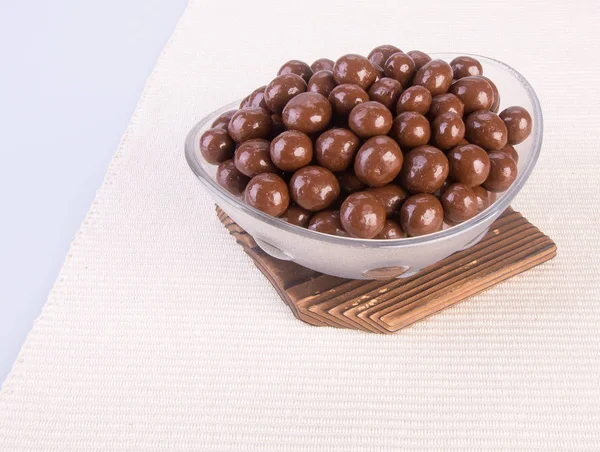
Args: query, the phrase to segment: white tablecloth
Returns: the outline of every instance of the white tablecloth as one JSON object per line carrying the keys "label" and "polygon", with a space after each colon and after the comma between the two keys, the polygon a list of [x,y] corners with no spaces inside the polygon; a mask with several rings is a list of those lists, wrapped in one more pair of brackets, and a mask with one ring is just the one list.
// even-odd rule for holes
{"label": "white tablecloth", "polygon": [[[599,133],[600,9],[593,0],[570,5],[552,1],[428,2],[401,4],[395,1],[329,2],[311,0],[302,3],[278,2],[267,9],[265,2],[192,2],[152,74],[127,131],[47,302],[0,394],[0,450],[232,450],[249,451],[442,449],[599,449],[600,443],[600,244]],[[403,49],[452,50],[491,55],[516,67],[532,82],[542,100],[546,129],[543,152],[535,172],[513,206],[558,242],[559,257],[433,318],[390,337],[311,326],[298,322],[216,218],[213,205],[187,168],[181,148],[186,132],[196,121],[225,102],[241,97],[273,76],[282,62],[293,57],[308,61],[354,51],[364,53],[380,43],[393,43]]]}

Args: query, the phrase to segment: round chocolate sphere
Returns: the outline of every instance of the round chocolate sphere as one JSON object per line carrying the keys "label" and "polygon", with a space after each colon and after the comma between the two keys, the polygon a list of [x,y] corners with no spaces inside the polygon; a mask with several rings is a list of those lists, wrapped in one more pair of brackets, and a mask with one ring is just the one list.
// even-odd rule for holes
{"label": "round chocolate sphere", "polygon": [[302,77],[307,84],[313,74],[313,70],[311,68],[307,63],[297,60],[290,60],[283,65],[279,70],[278,75],[290,74],[295,74]]}
{"label": "round chocolate sphere", "polygon": [[382,68],[383,68],[388,58],[393,54],[402,51],[396,47],[392,45],[381,45],[376,47],[368,54],[368,58],[370,62]]}
{"label": "round chocolate sphere", "polygon": [[265,102],[269,109],[276,113],[281,113],[288,102],[297,95],[306,91],[307,87],[306,82],[298,75],[290,73],[278,76],[269,83],[265,89]]}
{"label": "round chocolate sphere", "polygon": [[386,135],[389,131],[391,127],[393,118],[391,112],[383,105],[378,102],[373,101],[369,101],[358,104],[351,112],[349,116],[349,126],[355,134],[364,139],[378,135]]}
{"label": "round chocolate sphere", "polygon": [[314,74],[315,73],[322,70],[324,70],[333,71],[334,63],[334,61],[330,59],[326,58],[320,58],[313,62],[310,66]]}
{"label": "round chocolate sphere", "polygon": [[287,186],[283,179],[277,175],[272,173],[264,173],[256,176],[251,179],[246,188],[244,194],[244,199],[247,204],[270,215],[277,217],[284,213],[288,207],[290,199]]}
{"label": "round chocolate sphere", "polygon": [[393,111],[399,98],[403,88],[399,81],[385,77],[376,81],[369,89],[368,94],[371,100],[381,103],[391,111]]}
{"label": "round chocolate sphere", "polygon": [[380,233],[373,238],[376,239],[396,239],[405,238],[406,234],[400,226],[399,224],[392,220],[388,219],[385,222],[384,226]]}
{"label": "round chocolate sphere", "polygon": [[464,113],[467,114],[479,110],[489,110],[493,104],[494,98],[494,94],[490,84],[484,79],[478,76],[468,76],[458,80],[450,86],[449,92],[455,95],[461,100],[464,105]]}
{"label": "round chocolate sphere", "polygon": [[492,112],[487,110],[479,110],[470,114],[465,121],[465,129],[466,127],[465,137],[470,143],[475,144],[489,151],[498,150],[504,147],[507,143],[508,134],[506,125],[499,116]]}
{"label": "round chocolate sphere", "polygon": [[430,123],[422,114],[412,112],[404,112],[400,114],[393,120],[392,127],[389,134],[403,149],[408,149],[427,144],[431,136]]}
{"label": "round chocolate sphere", "polygon": [[411,81],[416,71],[414,62],[412,58],[403,52],[396,52],[387,59],[383,67],[386,77],[392,78],[400,82],[403,87],[410,86]]}
{"label": "round chocolate sphere", "polygon": [[258,107],[262,108],[268,112],[269,110],[266,104],[265,99],[265,93],[266,85],[263,85],[255,90],[248,96],[247,107],[254,108]]}
{"label": "round chocolate sphere", "polygon": [[396,107],[396,114],[400,114],[406,111],[412,111],[424,115],[429,111],[432,101],[432,95],[427,89],[420,85],[416,85],[405,90],[399,97]]}
{"label": "round chocolate sphere", "polygon": [[366,58],[362,56],[354,54],[348,54],[339,58],[336,62],[333,69],[333,73],[335,80],[338,84],[354,84],[366,90],[377,79],[377,73],[371,62]]}
{"label": "round chocolate sphere", "polygon": [[519,160],[519,156],[517,151],[516,150],[512,145],[508,144],[495,152],[503,152],[505,153],[510,157],[518,164]]}
{"label": "round chocolate sphere", "polygon": [[216,180],[219,185],[234,195],[239,196],[242,194],[250,179],[239,171],[235,166],[234,161],[230,159],[219,164],[216,173]]}
{"label": "round chocolate sphere", "polygon": [[327,169],[319,166],[307,166],[296,171],[292,177],[290,183],[290,189],[293,201],[303,208],[310,211],[317,211],[325,209],[336,201],[340,193],[340,187],[337,179],[333,173]]}
{"label": "round chocolate sphere", "polygon": [[343,228],[353,237],[362,238],[372,238],[381,232],[384,226],[386,218],[386,214],[384,206],[374,194],[364,191],[351,194],[344,201],[340,209],[340,217]]}
{"label": "round chocolate sphere", "polygon": [[337,85],[333,77],[333,72],[326,70],[320,70],[322,71],[315,72],[309,81],[307,91],[310,92],[314,92],[322,95],[327,98],[331,92]]}
{"label": "round chocolate sphere", "polygon": [[211,128],[220,128],[226,130],[231,119],[236,112],[238,110],[230,110],[220,114],[213,122],[211,126]]}
{"label": "round chocolate sphere", "polygon": [[513,106],[505,109],[500,113],[499,117],[502,119],[506,126],[508,134],[508,143],[512,145],[518,144],[522,142],[530,135],[532,128],[532,119],[527,110],[522,107],[517,106]]}
{"label": "round chocolate sphere", "polygon": [[448,160],[442,151],[432,146],[418,146],[407,154],[399,176],[400,185],[411,193],[432,193],[441,187],[448,175],[449,169]]}
{"label": "round chocolate sphere", "polygon": [[477,77],[479,77],[487,81],[491,87],[493,92],[493,97],[494,99],[490,108],[491,112],[498,113],[500,104],[500,96],[499,91],[497,87],[493,81],[487,77],[482,75],[481,75]]}
{"label": "round chocolate sphere", "polygon": [[353,171],[345,171],[338,176],[341,190],[343,194],[347,195],[355,192],[363,190],[365,188],[365,184],[362,183],[354,173]]}
{"label": "round chocolate sphere", "polygon": [[245,142],[235,151],[234,160],[236,168],[243,174],[251,178],[262,173],[275,173],[277,169],[271,160],[269,150],[270,144],[267,140],[261,139],[252,139]]}
{"label": "round chocolate sphere", "polygon": [[406,53],[413,59],[415,66],[415,70],[418,70],[426,64],[432,60],[432,59],[427,53],[417,50],[413,50]]}
{"label": "round chocolate sphere", "polygon": [[481,212],[490,206],[491,202],[488,191],[483,188],[484,187],[478,186],[474,186],[476,187],[471,187],[475,195],[477,204],[477,213]]}
{"label": "round chocolate sphere", "polygon": [[211,128],[203,133],[200,138],[200,152],[206,161],[211,164],[217,164],[225,161],[231,158],[235,149],[235,143],[228,134],[227,131],[221,128]]}
{"label": "round chocolate sphere", "polygon": [[285,107],[282,113],[282,118],[286,127],[291,130],[297,130],[307,134],[318,132],[326,128],[330,121],[332,116],[332,108],[330,102],[323,96],[317,93],[301,93],[290,100]]}
{"label": "round chocolate sphere", "polygon": [[304,133],[294,130],[290,130],[282,133],[272,140],[270,147],[270,156],[273,163],[280,169],[284,171],[294,171],[308,165],[312,161],[313,153],[313,147],[311,139]]}
{"label": "round chocolate sphere", "polygon": [[453,183],[445,190],[441,198],[441,202],[443,207],[446,220],[454,224],[463,222],[473,217],[478,213],[476,196],[472,189],[465,185],[460,183]]}
{"label": "round chocolate sphere", "polygon": [[453,79],[453,74],[452,69],[449,64],[442,60],[436,59],[427,63],[417,71],[414,77],[413,84],[423,86],[428,89],[433,96],[446,93],[450,87]]}
{"label": "round chocolate sphere", "polygon": [[381,187],[391,182],[399,174],[403,161],[403,155],[401,149],[395,141],[386,136],[375,136],[366,141],[360,148],[356,156],[354,164],[354,171],[357,177],[364,183],[373,187]]}
{"label": "round chocolate sphere", "polygon": [[323,132],[316,141],[315,150],[316,159],[320,165],[332,171],[337,172],[344,171],[350,166],[359,147],[360,141],[358,137],[348,129],[340,128],[335,128]]}
{"label": "round chocolate sphere", "polygon": [[289,223],[300,227],[307,228],[311,218],[312,213],[298,206],[292,204],[288,208],[280,217]]}
{"label": "round chocolate sphere", "polygon": [[308,229],[326,234],[347,237],[348,235],[341,224],[340,217],[340,212],[336,210],[326,210],[317,213],[312,216],[309,223]]}
{"label": "round chocolate sphere", "polygon": [[482,185],[488,191],[497,193],[506,191],[514,181],[516,179],[518,171],[516,162],[504,152],[492,152],[488,154],[490,162],[490,171],[488,177]]}
{"label": "round chocolate sphere", "polygon": [[331,92],[328,98],[332,106],[333,112],[335,114],[336,118],[343,119],[347,118],[353,108],[359,103],[369,101],[369,96],[365,90],[356,85],[348,84],[343,84],[335,87]]}
{"label": "round chocolate sphere", "polygon": [[398,185],[393,184],[389,184],[382,187],[370,188],[367,190],[376,196],[383,204],[388,217],[398,212],[403,202],[407,199],[409,195],[403,188]]}
{"label": "round chocolate sphere", "polygon": [[456,146],[448,152],[447,156],[449,164],[449,177],[453,180],[471,187],[481,185],[487,179],[490,169],[490,162],[487,152],[479,146],[471,144]]}
{"label": "round chocolate sphere", "polygon": [[233,140],[239,143],[252,139],[259,138],[265,138],[269,136],[272,128],[272,122],[270,114],[266,112],[261,108],[256,107],[254,108],[247,108],[239,110],[233,115],[228,126],[228,130],[229,134]]}
{"label": "round chocolate sphere", "polygon": [[446,93],[433,97],[429,111],[428,116],[433,119],[441,114],[446,113],[454,113],[461,117],[464,115],[464,105],[460,99],[456,96],[450,93]]}
{"label": "round chocolate sphere", "polygon": [[455,146],[464,138],[465,132],[465,125],[461,117],[454,113],[444,113],[436,117],[432,125],[432,143],[440,149],[445,150],[449,149]]}
{"label": "round chocolate sphere", "polygon": [[454,77],[457,80],[469,76],[477,76],[483,74],[483,70],[482,66],[480,62],[474,58],[469,56],[460,56],[453,59],[450,63],[450,65],[453,71]]}
{"label": "round chocolate sphere", "polygon": [[439,231],[441,230],[444,216],[444,212],[440,202],[434,195],[422,193],[411,196],[405,201],[400,210],[399,218],[401,226],[408,236],[419,236]]}

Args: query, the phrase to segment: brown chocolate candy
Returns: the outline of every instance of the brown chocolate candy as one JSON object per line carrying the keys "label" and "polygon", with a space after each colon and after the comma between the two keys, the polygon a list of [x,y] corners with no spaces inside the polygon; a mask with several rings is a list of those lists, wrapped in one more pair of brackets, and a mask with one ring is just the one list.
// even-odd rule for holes
{"label": "brown chocolate candy", "polygon": [[335,87],[330,94],[328,98],[332,106],[333,111],[337,119],[346,119],[354,107],[359,103],[369,101],[369,96],[365,90],[356,85],[348,84],[343,84]]}
{"label": "brown chocolate candy", "polygon": [[336,210],[326,210],[314,214],[311,219],[309,224],[308,229],[326,234],[347,237],[348,233],[344,230],[340,220],[340,212]]}
{"label": "brown chocolate candy", "polygon": [[272,124],[271,136],[274,137],[285,131],[285,126],[282,119],[281,115],[277,113],[273,113],[271,116]]}
{"label": "brown chocolate candy", "polygon": [[481,185],[488,191],[497,193],[506,191],[514,181],[516,179],[518,171],[516,162],[504,152],[492,152],[488,154],[490,162],[490,170],[487,180]]}
{"label": "brown chocolate candy", "polygon": [[446,221],[448,221],[455,224],[463,222],[475,216],[478,211],[477,199],[475,194],[472,189],[465,185],[460,183],[453,183],[445,190],[441,198],[441,202],[443,207]]}
{"label": "brown chocolate candy", "polygon": [[457,80],[469,76],[477,76],[483,74],[483,70],[482,66],[480,62],[474,58],[469,56],[460,56],[453,59],[450,63],[450,65],[453,71],[454,77]]}
{"label": "brown chocolate candy", "polygon": [[389,131],[391,127],[393,118],[391,112],[381,103],[373,101],[369,101],[358,104],[351,112],[349,116],[349,125],[351,129],[355,134],[364,139],[378,135],[386,135]]}
{"label": "brown chocolate candy", "polygon": [[490,162],[487,152],[479,146],[471,144],[456,146],[448,152],[447,156],[449,164],[449,177],[453,180],[471,187],[481,185],[487,179],[490,169]]}
{"label": "brown chocolate candy", "polygon": [[234,195],[239,196],[242,194],[250,179],[239,171],[235,166],[234,160],[230,159],[219,164],[216,173],[216,182],[222,187]]}
{"label": "brown chocolate candy", "polygon": [[282,75],[292,73],[301,76],[307,84],[313,74],[313,71],[310,66],[306,63],[298,60],[290,60],[283,65],[279,70],[277,75]]}
{"label": "brown chocolate candy", "polygon": [[244,193],[244,199],[247,204],[270,215],[277,217],[283,214],[288,207],[290,199],[287,185],[282,178],[275,174],[271,173],[264,173],[253,177],[248,184]]}
{"label": "brown chocolate candy", "polygon": [[369,53],[368,58],[370,62],[382,68],[383,68],[388,58],[393,54],[402,51],[396,47],[392,45],[381,45],[376,47]]}
{"label": "brown chocolate candy", "polygon": [[500,96],[499,91],[497,87],[493,81],[487,77],[482,75],[481,75],[477,77],[479,77],[487,81],[490,85],[492,89],[494,99],[490,108],[491,112],[498,113],[500,104]]}
{"label": "brown chocolate candy", "polygon": [[454,113],[461,117],[464,115],[464,105],[460,99],[453,94],[447,93],[433,97],[429,111],[428,116],[432,119],[444,113]]}
{"label": "brown chocolate candy", "polygon": [[495,152],[503,152],[507,154],[509,156],[518,164],[519,160],[519,156],[517,151],[516,150],[512,145],[508,144]]}
{"label": "brown chocolate candy", "polygon": [[333,173],[325,168],[318,166],[307,166],[295,172],[290,182],[290,189],[293,201],[303,208],[312,211],[317,211],[325,209],[334,203],[337,199],[340,193],[340,187],[337,179]]}
{"label": "brown chocolate candy", "polygon": [[404,88],[404,86],[410,86],[412,78],[413,78],[416,70],[414,61],[410,56],[402,52],[396,52],[387,59],[383,67],[386,77],[392,78],[400,82]]}
{"label": "brown chocolate candy", "polygon": [[375,136],[366,141],[359,150],[356,156],[354,164],[354,171],[357,177],[364,183],[373,187],[381,187],[391,182],[399,174],[403,161],[403,155],[401,150],[397,143],[389,137],[385,136]]}
{"label": "brown chocolate candy", "polygon": [[470,143],[475,144],[489,151],[498,150],[504,147],[507,143],[508,134],[506,125],[499,116],[492,112],[487,110],[479,110],[470,114],[465,121],[465,129],[466,127],[465,137]]}
{"label": "brown chocolate candy", "polygon": [[400,226],[399,224],[392,220],[387,219],[382,230],[378,235],[373,238],[376,239],[395,239],[406,238],[406,234]]}
{"label": "brown chocolate candy", "polygon": [[502,119],[506,126],[508,134],[508,143],[512,145],[518,144],[522,142],[530,135],[532,128],[532,119],[527,110],[522,107],[517,106],[513,106],[505,109],[500,113],[499,117]]}
{"label": "brown chocolate candy", "polygon": [[393,184],[389,184],[382,187],[370,188],[367,190],[376,196],[383,204],[388,217],[398,212],[403,202],[407,199],[409,195],[403,188],[398,185]]}
{"label": "brown chocolate candy", "polygon": [[311,68],[313,71],[313,73],[323,70],[333,71],[334,63],[334,61],[330,59],[326,58],[320,58],[315,61],[311,64]]}
{"label": "brown chocolate candy", "polygon": [[484,187],[479,186],[471,187],[471,188],[475,195],[477,204],[477,213],[481,212],[490,206],[491,202],[488,191],[483,188]]}
{"label": "brown chocolate candy", "polygon": [[290,130],[282,133],[272,140],[270,147],[270,156],[273,163],[280,169],[284,171],[294,171],[308,165],[312,161],[313,153],[313,147],[311,139],[304,133],[294,130]]}
{"label": "brown chocolate candy", "polygon": [[396,114],[398,115],[406,111],[412,111],[424,115],[429,111],[432,101],[432,95],[424,86],[416,85],[405,90],[399,97],[396,107]]}
{"label": "brown chocolate candy", "polygon": [[432,59],[427,53],[417,50],[413,50],[406,53],[413,59],[415,66],[415,70],[418,70],[426,64],[432,60]]}
{"label": "brown chocolate candy", "polygon": [[372,83],[374,83],[377,77],[377,73],[371,62],[366,58],[362,56],[354,54],[348,54],[339,58],[336,62],[333,69],[333,73],[335,80],[338,84],[353,84],[357,85],[365,90],[369,88]]}
{"label": "brown chocolate candy", "polygon": [[358,137],[348,129],[339,128],[335,128],[323,132],[316,141],[315,150],[316,159],[320,165],[332,171],[337,172],[344,171],[350,166],[359,147],[360,141]]}
{"label": "brown chocolate candy", "polygon": [[400,185],[411,193],[432,193],[441,187],[448,175],[449,169],[448,160],[442,151],[432,146],[418,146],[407,154],[399,176]]}
{"label": "brown chocolate candy", "polygon": [[226,130],[227,130],[228,126],[229,123],[232,117],[236,112],[238,110],[230,110],[220,114],[213,122],[211,126],[211,128],[220,128]]}
{"label": "brown chocolate candy", "polygon": [[252,139],[244,142],[235,152],[234,160],[236,168],[243,174],[251,178],[262,173],[275,173],[277,169],[271,160],[269,150],[270,144],[267,140],[261,139]]}
{"label": "brown chocolate candy", "polygon": [[211,164],[217,164],[226,161],[232,157],[235,149],[235,143],[228,134],[227,131],[221,128],[211,128],[203,133],[200,138],[200,152],[206,161]]}
{"label": "brown chocolate candy", "polygon": [[362,190],[366,187],[354,173],[353,171],[346,171],[339,175],[339,180],[341,191],[346,195]]}
{"label": "brown chocolate candy", "polygon": [[289,223],[300,227],[307,228],[311,219],[312,213],[298,206],[292,204],[288,208],[280,217]]}
{"label": "brown chocolate candy", "polygon": [[494,100],[494,95],[492,87],[486,80],[479,76],[468,76],[458,80],[449,87],[449,92],[455,95],[461,100],[464,105],[464,113],[468,114],[478,110],[490,110]]}
{"label": "brown chocolate candy", "polygon": [[306,91],[307,87],[306,83],[298,74],[287,73],[289,74],[279,75],[269,83],[265,89],[265,102],[269,109],[276,113],[281,113],[288,102],[297,95]]}
{"label": "brown chocolate candy", "polygon": [[449,64],[442,60],[436,59],[427,63],[417,71],[414,77],[413,84],[423,86],[428,89],[433,96],[435,96],[446,93],[450,87],[453,79],[453,74],[452,69]]}
{"label": "brown chocolate candy", "polygon": [[340,209],[340,217],[343,228],[353,237],[364,238],[373,238],[380,233],[385,224],[386,216],[385,208],[381,202],[374,194],[364,191],[350,194],[344,201]]}
{"label": "brown chocolate candy", "polygon": [[332,107],[329,101],[323,96],[317,93],[307,93],[299,94],[290,100],[285,107],[282,113],[282,118],[286,127],[291,130],[298,130],[307,134],[318,132],[326,128],[330,121],[332,116]]}
{"label": "brown chocolate candy", "polygon": [[239,143],[252,139],[259,138],[267,138],[271,132],[272,126],[271,115],[261,108],[255,108],[247,108],[239,110],[233,115],[228,126],[228,131],[231,138],[235,141]]}
{"label": "brown chocolate candy", "polygon": [[389,135],[404,149],[410,149],[419,146],[424,145],[428,143],[431,135],[430,123],[422,114],[410,111],[399,114],[393,121]]}
{"label": "brown chocolate candy", "polygon": [[465,125],[461,117],[454,113],[444,113],[436,117],[432,125],[432,143],[440,149],[445,150],[449,149],[455,146],[464,138],[465,132]]}
{"label": "brown chocolate candy", "polygon": [[436,198],[440,199],[445,190],[451,185],[450,177],[448,177],[441,186],[441,187],[432,193]]}
{"label": "brown chocolate candy", "polygon": [[307,91],[319,93],[325,97],[328,97],[331,92],[337,85],[333,77],[333,72],[326,70],[320,70],[322,71],[315,72],[309,81]]}
{"label": "brown chocolate candy", "polygon": [[376,81],[369,89],[368,94],[371,100],[379,102],[392,111],[395,107],[402,92],[402,85],[395,79],[385,77]]}
{"label": "brown chocolate candy", "polygon": [[400,210],[399,218],[401,226],[408,236],[418,236],[433,233],[441,230],[444,216],[444,212],[440,202],[434,195],[422,193],[411,196],[405,201]]}
{"label": "brown chocolate candy", "polygon": [[248,103],[247,107],[254,108],[258,107],[262,108],[267,111],[270,111],[265,101],[265,93],[266,85],[263,85],[252,92],[248,97]]}

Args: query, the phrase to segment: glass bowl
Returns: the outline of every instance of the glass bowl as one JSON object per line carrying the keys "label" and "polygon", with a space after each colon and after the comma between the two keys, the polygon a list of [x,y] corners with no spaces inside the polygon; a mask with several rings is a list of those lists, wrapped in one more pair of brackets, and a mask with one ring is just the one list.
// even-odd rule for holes
{"label": "glass bowl", "polygon": [[[509,106],[516,105],[524,107],[531,113],[533,120],[532,133],[524,142],[516,146],[519,153],[518,177],[505,193],[500,194],[492,205],[471,219],[453,227],[424,236],[390,240],[373,240],[327,235],[293,225],[248,206],[241,200],[220,187],[215,180],[216,166],[209,164],[202,159],[199,149],[199,137],[222,112],[239,107],[239,101],[229,104],[210,114],[196,124],[188,134],[185,144],[185,156],[191,169],[219,207],[241,227],[249,233],[266,253],[278,259],[293,261],[305,267],[327,274],[344,278],[359,279],[383,279],[407,277],[455,252],[471,247],[480,241],[496,218],[505,210],[526,182],[537,161],[542,144],[543,120],[539,101],[532,87],[522,75],[505,63],[480,55],[471,55],[482,63],[485,75],[494,81],[499,90],[501,98],[500,111]],[[463,53],[431,53],[432,57],[449,61]]]}

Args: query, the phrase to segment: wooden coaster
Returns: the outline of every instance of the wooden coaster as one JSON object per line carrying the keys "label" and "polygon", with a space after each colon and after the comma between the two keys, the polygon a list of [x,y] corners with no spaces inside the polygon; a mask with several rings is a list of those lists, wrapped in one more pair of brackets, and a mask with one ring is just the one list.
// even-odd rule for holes
{"label": "wooden coaster", "polygon": [[254,239],[217,207],[217,213],[220,220],[271,283],[297,318],[312,325],[356,329],[379,333],[390,334],[471,297],[507,279],[553,258],[556,254],[556,244],[521,215],[509,208],[494,222],[487,235],[475,246],[456,253],[408,278],[384,281],[350,280],[322,274],[288,261],[282,261],[267,254],[255,243]]}

